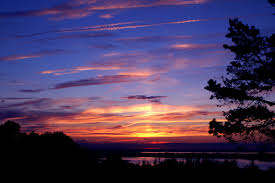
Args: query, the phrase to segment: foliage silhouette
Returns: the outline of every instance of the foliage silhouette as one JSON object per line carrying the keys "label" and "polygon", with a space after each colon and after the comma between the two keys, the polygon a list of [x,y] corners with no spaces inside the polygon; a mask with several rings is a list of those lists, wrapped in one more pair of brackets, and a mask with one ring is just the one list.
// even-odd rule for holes
{"label": "foliage silhouette", "polygon": [[[275,71],[275,33],[268,37],[269,36],[262,36],[259,30],[252,26],[245,25],[239,19],[230,19],[229,22],[230,25],[229,32],[226,36],[227,38],[231,38],[233,45],[224,44],[224,48],[235,54],[235,58],[227,67],[227,73],[226,77],[222,76],[220,82],[212,79],[209,80],[205,89],[212,92],[210,99],[216,99],[222,104],[218,107],[224,106],[228,106],[232,108],[228,111],[223,113],[227,121],[224,123],[218,122],[214,118],[209,124],[209,133],[219,137],[223,136],[230,141],[242,141],[265,142],[273,142],[275,139],[275,133],[274,129],[275,121],[275,114],[271,107],[275,107],[275,103],[270,96],[270,93],[274,92],[275,80],[274,69]],[[273,0],[268,1],[273,5],[275,5]]]}
{"label": "foliage silhouette", "polygon": [[0,126],[0,145],[1,166],[3,167],[21,170],[25,168],[32,169],[31,170],[49,167],[53,170],[60,170],[58,169],[67,170],[75,168],[73,167],[78,167],[83,168],[86,166],[96,167],[97,159],[84,149],[80,148],[78,144],[73,141],[70,137],[66,135],[62,132],[47,132],[43,134],[38,134],[34,132],[29,133],[25,133],[20,131],[20,125],[12,121],[8,121],[1,125]]}
{"label": "foliage silhouette", "polygon": [[274,6],[275,6],[275,0],[268,0],[271,5]]}

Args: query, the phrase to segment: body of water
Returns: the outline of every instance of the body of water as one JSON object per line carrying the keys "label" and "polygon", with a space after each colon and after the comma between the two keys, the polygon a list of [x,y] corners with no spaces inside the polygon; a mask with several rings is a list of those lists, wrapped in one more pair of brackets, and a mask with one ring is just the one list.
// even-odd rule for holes
{"label": "body of water", "polygon": [[[131,163],[137,164],[141,164],[144,162],[150,163],[152,166],[156,160],[157,163],[163,161],[168,158],[158,157],[123,157],[122,159],[130,162]],[[259,169],[263,170],[267,170],[270,168],[275,168],[275,163],[274,161],[270,162],[264,161],[255,160],[254,163]],[[250,165],[251,164],[251,160],[241,159],[210,159],[216,161],[221,161],[221,162],[226,160],[231,161],[235,160],[240,168],[243,168]],[[183,158],[174,158],[178,161],[184,161],[187,159]]]}
{"label": "body of water", "polygon": [[[255,155],[259,153],[260,152],[152,152],[146,151],[144,152],[140,152],[143,154],[233,154],[248,155]],[[275,152],[265,152],[265,154],[275,155]]]}

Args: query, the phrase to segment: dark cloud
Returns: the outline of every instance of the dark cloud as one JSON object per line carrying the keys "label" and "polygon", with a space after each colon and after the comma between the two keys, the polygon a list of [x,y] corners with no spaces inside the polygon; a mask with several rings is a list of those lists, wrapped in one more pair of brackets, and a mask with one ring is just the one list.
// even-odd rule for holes
{"label": "dark cloud", "polygon": [[42,89],[21,89],[23,90],[18,90],[18,92],[29,93],[35,93],[40,92],[45,90]]}
{"label": "dark cloud", "polygon": [[[5,105],[0,106],[0,108],[5,109],[9,108],[7,109],[22,107],[25,109],[45,109],[50,110],[48,109],[55,110],[59,109],[64,110],[68,110],[72,109],[77,110],[78,107],[95,101],[101,99],[100,97],[86,97],[88,98],[82,97],[84,98],[62,98],[58,99],[48,98],[39,98],[28,100],[27,99],[29,98],[19,98],[25,101],[22,102],[14,103],[9,104],[9,101],[5,102]],[[18,98],[14,98],[17,100],[18,100]]]}
{"label": "dark cloud", "polygon": [[34,99],[32,98],[27,98],[13,97],[3,97],[5,98],[0,98],[0,100],[23,100]]}
{"label": "dark cloud", "polygon": [[116,126],[111,127],[108,129],[119,129],[124,127],[122,125],[118,125]]}
{"label": "dark cloud", "polygon": [[2,111],[1,109],[0,114],[0,121],[2,121],[8,118],[12,118],[23,117],[24,115],[24,113],[20,111],[14,110]]}
{"label": "dark cloud", "polygon": [[110,75],[108,76],[99,76],[97,77],[80,80],[67,82],[58,84],[56,85],[52,88],[50,89],[60,89],[74,87],[84,86],[99,85],[109,84],[120,83],[131,82],[146,78],[146,77],[138,75]]}
{"label": "dark cloud", "polygon": [[15,110],[1,110],[0,113],[0,121],[3,122],[8,120],[12,120],[17,122],[20,124],[24,131],[34,131],[32,130],[38,131],[50,129],[50,124],[48,124],[47,120],[51,119],[53,117],[63,119],[67,118],[68,119],[75,115],[76,113],[65,112],[55,111],[51,112],[35,110],[25,111],[19,110],[13,109]]}
{"label": "dark cloud", "polygon": [[0,14],[0,18],[9,18],[18,17],[33,16],[39,15],[40,11],[38,10],[29,10],[25,11],[21,11],[7,12],[1,12]]}
{"label": "dark cloud", "polygon": [[46,103],[50,103],[48,102],[52,99],[46,98],[42,98],[38,99],[26,101],[20,103],[12,104],[5,107],[14,107],[29,106],[33,106],[38,107]]}
{"label": "dark cloud", "polygon": [[138,95],[131,95],[133,96],[122,97],[125,98],[132,100],[132,99],[139,100],[148,100],[150,102],[154,103],[158,103],[162,102],[160,101],[162,98],[166,98],[169,96],[154,96]]}

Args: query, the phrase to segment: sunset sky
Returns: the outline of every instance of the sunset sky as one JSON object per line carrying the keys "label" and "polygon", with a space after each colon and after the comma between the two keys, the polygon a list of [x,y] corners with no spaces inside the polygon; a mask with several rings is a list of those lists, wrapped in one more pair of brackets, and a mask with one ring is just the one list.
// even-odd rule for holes
{"label": "sunset sky", "polygon": [[24,130],[40,132],[51,131],[62,131],[77,140],[81,141],[101,143],[112,142],[139,143],[192,142],[221,142],[222,140],[208,135],[208,123],[213,117],[223,121],[222,108],[217,108],[217,101],[209,101],[210,93],[203,89],[210,78],[217,78],[225,73],[226,65],[234,58],[231,53],[223,49],[222,45],[231,41],[224,37],[227,32],[229,18],[239,17],[244,23],[260,28],[263,35],[269,35],[275,31],[274,23],[275,19],[273,7],[264,0],[0,0],[0,81],[1,85],[0,96],[0,121],[13,120],[20,123]]}

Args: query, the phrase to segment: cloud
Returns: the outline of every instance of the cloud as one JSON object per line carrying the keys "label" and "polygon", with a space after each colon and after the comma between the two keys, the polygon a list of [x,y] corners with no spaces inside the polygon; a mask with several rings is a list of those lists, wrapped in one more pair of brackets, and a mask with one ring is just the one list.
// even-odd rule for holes
{"label": "cloud", "polygon": [[99,16],[100,18],[105,19],[109,19],[114,18],[114,15],[109,13],[107,14],[103,14]]}
{"label": "cloud", "polygon": [[58,76],[58,75],[62,75],[78,73],[83,71],[98,70],[104,71],[109,70],[117,70],[121,69],[125,67],[122,63],[103,63],[97,62],[99,63],[94,63],[87,66],[78,66],[73,68],[67,69],[63,69],[51,70],[41,71],[40,74],[52,74]]}
{"label": "cloud", "polygon": [[41,71],[40,74],[52,74],[57,76],[61,75],[72,74],[78,73],[84,71],[99,70],[103,71],[112,70],[118,70],[126,67],[121,64],[117,63],[119,64],[112,63],[114,64],[109,63],[111,64],[92,64],[89,66],[80,66],[69,69],[63,69],[51,70]]}
{"label": "cloud", "polygon": [[216,44],[173,44],[175,45],[171,45],[170,48],[173,49],[183,50],[188,49],[186,50],[202,49],[207,49],[220,48],[220,46]]}
{"label": "cloud", "polygon": [[160,120],[161,121],[176,121],[185,120],[189,120],[196,117],[201,116],[220,116],[223,114],[220,112],[215,112],[203,111],[199,110],[197,111],[179,112],[167,113],[159,114],[152,116],[156,121]]}
{"label": "cloud", "polygon": [[65,39],[74,39],[91,38],[102,38],[113,37],[116,35],[113,33],[107,32],[104,32],[100,33],[90,33],[80,34],[76,34],[64,35],[51,38],[39,39],[33,41],[51,41]]}
{"label": "cloud", "polygon": [[34,106],[38,106],[44,103],[50,102],[48,101],[51,99],[45,98],[41,98],[39,99],[38,99],[26,101],[19,103],[9,105],[4,107],[4,108],[9,107],[9,108],[12,107],[16,107],[27,106],[31,106],[29,105]]}
{"label": "cloud", "polygon": [[121,72],[118,74],[123,75],[143,75],[143,76],[147,75],[147,76],[151,75],[150,71],[146,70],[143,68],[141,72],[141,70],[137,70],[137,66],[139,63],[143,63],[148,62],[150,57],[149,55],[142,52],[129,52],[125,53],[115,52],[111,52],[103,55],[101,59],[88,65],[84,66],[76,66],[78,67],[60,69],[50,70],[41,71],[40,74],[52,74],[57,76],[60,75],[73,74],[78,73],[84,71],[98,70],[102,71],[113,70],[121,70],[123,69],[128,71],[126,72]]}
{"label": "cloud", "polygon": [[[37,132],[54,131],[59,130],[75,138],[82,138],[108,137],[111,142],[117,137],[134,138],[137,140],[140,138],[158,138],[163,137],[167,138],[189,136],[207,136],[208,124],[212,117],[218,113],[203,110],[210,106],[195,106],[173,105],[166,105],[158,103],[127,105],[121,105],[115,104],[104,107],[99,107],[92,105],[85,109],[81,107],[76,107],[72,110],[65,108],[62,110],[56,110],[55,106],[61,107],[69,104],[84,105],[88,102],[86,98],[76,98],[72,101],[70,98],[60,99],[40,98],[42,99],[31,100],[27,103],[21,102],[16,105],[8,107],[8,110],[2,109],[0,113],[0,121],[14,120],[22,124],[23,129],[30,131],[35,129]],[[141,97],[137,96],[136,98],[156,98],[153,96],[149,96]]]}
{"label": "cloud", "polygon": [[48,110],[54,110],[56,111],[57,109],[62,110],[67,109],[65,110],[75,109],[83,105],[85,105],[99,100],[101,98],[99,97],[85,97],[81,98],[61,98],[57,99],[53,98],[35,98],[37,99],[29,98],[10,98],[15,101],[19,100],[23,100],[22,102],[18,102],[16,103],[9,101],[5,102],[5,105],[1,105],[1,102],[0,104],[0,108],[4,109],[19,108],[23,107],[23,109],[32,109],[36,110],[39,109],[47,111]]}
{"label": "cloud", "polygon": [[162,102],[160,100],[164,98],[167,98],[167,96],[154,96],[138,95],[130,95],[132,96],[123,97],[121,98],[125,98],[131,100],[146,100],[152,103],[158,103]]}
{"label": "cloud", "polygon": [[75,18],[80,18],[85,17],[91,14],[93,12],[89,11],[88,11],[87,7],[79,3],[76,3],[76,1],[69,1],[71,2],[62,3],[58,5],[54,6],[50,8],[47,8],[35,10],[16,11],[10,12],[0,12],[0,18],[11,18],[20,17],[39,16],[43,16],[50,15],[53,17],[50,19],[54,20],[58,20],[68,18],[72,19]]}
{"label": "cloud", "polygon": [[25,100],[32,99],[34,98],[20,97],[3,97],[5,98],[0,98],[0,100]]}
{"label": "cloud", "polygon": [[88,10],[105,10],[122,9],[141,8],[153,7],[160,6],[169,6],[184,5],[197,4],[201,4],[209,2],[209,0],[166,0],[142,1],[131,1],[123,0],[119,1],[103,0],[99,0],[98,3],[94,4],[88,8],[90,9]]}
{"label": "cloud", "polygon": [[173,105],[169,105],[154,103],[152,103],[147,104],[138,104],[126,106],[114,106],[95,108],[90,108],[86,109],[83,113],[87,114],[92,113],[112,113],[116,114],[127,113],[141,113],[145,112],[145,113],[150,115],[157,114],[167,113],[168,111],[173,112],[181,112],[196,111],[200,109],[199,107],[195,106],[183,106],[177,105],[179,106]]}
{"label": "cloud", "polygon": [[62,83],[56,85],[52,88],[50,89],[61,89],[73,87],[86,86],[102,85],[109,84],[119,83],[134,82],[140,81],[141,79],[145,79],[146,77],[138,75],[111,75],[107,76],[99,76],[91,78],[73,81]]}
{"label": "cloud", "polygon": [[134,70],[129,70],[126,72],[121,72],[118,74],[123,75],[134,76],[147,77],[151,76],[155,74],[156,74],[158,73],[150,70],[142,69],[136,69]]}
{"label": "cloud", "polygon": [[[118,23],[104,24],[89,26],[84,26],[76,28],[67,28],[52,30],[47,31],[28,34],[23,34],[11,36],[6,38],[4,37],[0,38],[0,40],[18,39],[29,38],[33,37],[40,36],[52,33],[65,33],[76,32],[87,31],[90,29],[105,28],[117,26],[132,24],[137,23],[135,22],[116,22]],[[78,34],[77,36],[83,37],[88,36],[96,37],[97,36],[111,36],[115,34],[106,33],[100,34],[91,34],[87,33],[89,34]],[[58,38],[62,37],[61,35],[60,37],[56,37]],[[53,39],[55,39],[54,37]]]}
{"label": "cloud", "polygon": [[126,43],[135,43],[152,42],[169,41],[176,41],[184,39],[190,39],[194,37],[192,36],[183,35],[180,35],[176,36],[150,36],[136,37],[120,38],[117,39],[118,41]]}
{"label": "cloud", "polygon": [[[17,35],[11,36],[7,38],[0,38],[0,40],[18,39],[27,38],[44,35],[46,34],[53,33],[61,33],[78,32],[99,31],[115,31],[127,29],[134,29],[141,28],[158,26],[165,25],[181,24],[198,22],[205,21],[210,21],[207,19],[189,19],[191,20],[172,21],[159,23],[145,24],[138,24],[138,22],[131,21],[127,22],[120,22],[108,24],[104,24],[88,26],[84,26],[73,28],[66,28],[48,31],[29,34]],[[68,38],[76,37],[95,36],[92,34],[80,34],[78,35],[73,36],[68,35]],[[55,38],[47,38],[50,40],[61,39],[65,39],[66,36],[59,36]],[[112,36],[105,33],[104,32],[105,36]],[[104,36],[103,34],[101,35],[97,35],[100,36]],[[46,39],[41,39],[44,40],[48,40]]]}
{"label": "cloud", "polygon": [[50,8],[47,8],[35,10],[13,11],[14,12],[0,12],[0,18],[28,17],[29,16],[51,16],[51,19],[54,20],[68,19],[81,18],[88,16],[92,14],[96,11],[106,10],[125,9],[138,8],[142,8],[162,6],[180,6],[194,4],[201,4],[209,2],[211,0],[161,0],[147,1],[149,0],[141,1],[134,1],[122,0],[118,1],[106,0],[71,0],[71,1],[59,4],[54,6]]}
{"label": "cloud", "polygon": [[[130,22],[126,24],[130,24],[130,25],[117,25],[113,24],[112,26],[104,26],[94,27],[96,26],[88,27],[82,27],[78,29],[74,29],[70,30],[68,29],[65,31],[114,31],[128,29],[133,29],[149,27],[159,26],[163,25],[180,24],[191,23],[205,21],[209,21],[206,19],[189,19],[191,20],[174,21],[158,23],[148,24],[136,24],[133,23],[135,22]],[[135,24],[132,26],[131,24]]]}
{"label": "cloud", "polygon": [[35,93],[40,92],[45,90],[43,89],[21,89],[23,90],[18,90],[18,92],[29,93]]}
{"label": "cloud", "polygon": [[12,120],[17,122],[20,123],[24,131],[30,131],[34,130],[37,132],[56,131],[56,129],[52,125],[50,122],[51,119],[55,119],[60,118],[60,119],[65,118],[69,119],[71,117],[75,115],[75,113],[69,112],[65,112],[57,111],[51,112],[35,110],[24,111],[20,110],[12,109],[14,110],[1,110],[0,115],[0,121],[5,121]]}
{"label": "cloud", "polygon": [[21,60],[25,59],[36,58],[45,56],[49,56],[59,54],[68,53],[68,51],[60,49],[55,49],[57,50],[46,50],[38,52],[32,54],[24,55],[11,55],[3,57],[0,57],[0,62],[7,61]]}

